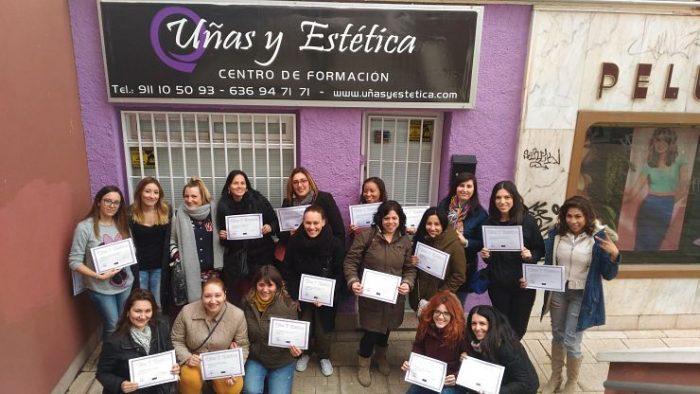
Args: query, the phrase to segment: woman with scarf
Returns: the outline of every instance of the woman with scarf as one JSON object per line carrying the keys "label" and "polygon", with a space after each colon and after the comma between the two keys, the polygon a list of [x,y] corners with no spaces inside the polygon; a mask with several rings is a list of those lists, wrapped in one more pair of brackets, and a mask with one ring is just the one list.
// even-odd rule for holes
{"label": "woman with scarf", "polygon": [[223,251],[217,238],[214,233],[216,225],[216,204],[202,180],[198,178],[191,178],[183,189],[183,196],[184,202],[176,211],[172,223],[170,246],[170,256],[172,271],[172,294],[174,305],[179,306],[199,300],[201,296],[202,283],[212,277],[220,277],[220,271],[223,267]]}
{"label": "woman with scarf", "polygon": [[[234,304],[240,305],[241,300],[248,292],[252,285],[251,279],[258,267],[272,263],[274,256],[274,243],[271,236],[278,232],[278,223],[276,214],[267,198],[257,191],[253,189],[247,176],[243,171],[235,170],[229,173],[221,194],[221,199],[217,211],[217,219],[219,226],[219,237],[224,248],[224,281]],[[262,214],[263,225],[261,229],[262,238],[246,240],[228,240],[225,216],[240,214]]]}
{"label": "woman with scarf", "polygon": [[[315,339],[315,349],[323,375],[328,377],[334,372],[330,359],[331,334],[335,327],[336,308],[339,302],[343,283],[343,271],[344,247],[340,240],[334,237],[330,228],[326,223],[326,215],[324,209],[317,205],[311,205],[305,210],[302,224],[288,242],[287,251],[283,265],[285,281],[288,287],[289,294],[293,299],[298,300],[300,280],[302,274],[317,276],[336,280],[333,306],[324,306],[317,303],[300,302],[301,320],[310,321],[313,328],[312,334]],[[309,354],[303,354],[296,364],[296,370],[301,372],[306,369],[310,358]]]}

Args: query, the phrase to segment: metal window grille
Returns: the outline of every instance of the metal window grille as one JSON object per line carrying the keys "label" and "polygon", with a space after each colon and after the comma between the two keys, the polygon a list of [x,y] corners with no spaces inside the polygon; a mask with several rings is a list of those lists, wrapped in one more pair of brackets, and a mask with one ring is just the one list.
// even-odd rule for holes
{"label": "metal window grille", "polygon": [[288,175],[296,162],[296,120],[294,114],[195,113],[124,111],[121,113],[123,130],[129,193],[131,197],[139,181],[146,176],[156,177],[160,182],[169,201],[176,207],[182,203],[182,187],[190,177],[196,176],[202,179],[217,200],[230,170],[239,169],[246,172],[254,188],[264,194],[275,207],[281,205]]}
{"label": "metal window grille", "polygon": [[437,186],[431,179],[438,179],[439,163],[439,154],[441,142],[441,124],[438,117],[402,116],[368,116],[365,146],[366,164],[365,169],[366,177],[378,176],[385,182],[389,198],[397,201],[403,205],[411,206],[420,205],[430,205],[436,201]]}

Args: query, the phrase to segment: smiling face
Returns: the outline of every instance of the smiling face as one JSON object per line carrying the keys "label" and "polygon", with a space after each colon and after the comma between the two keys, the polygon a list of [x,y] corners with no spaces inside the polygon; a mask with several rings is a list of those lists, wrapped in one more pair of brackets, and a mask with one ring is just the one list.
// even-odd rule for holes
{"label": "smiling face", "polygon": [[105,219],[113,217],[117,212],[122,202],[119,193],[115,192],[109,192],[103,196],[99,203],[100,216]]}
{"label": "smiling face", "polygon": [[307,196],[310,190],[310,185],[308,177],[301,172],[297,172],[292,178],[292,185],[295,195],[298,199],[302,199]]}
{"label": "smiling face", "polygon": [[134,302],[128,312],[128,317],[131,324],[138,329],[141,330],[148,324],[153,315],[153,308],[151,302],[146,300],[139,300]]}
{"label": "smiling face", "polygon": [[377,184],[371,181],[364,183],[362,193],[363,197],[366,203],[375,203],[380,202],[381,193],[379,188]]}
{"label": "smiling face", "polygon": [[235,199],[233,200],[239,201],[244,195],[248,191],[247,186],[244,175],[238,174],[233,179],[229,186],[229,191],[230,195]]}
{"label": "smiling face", "polygon": [[656,136],[654,140],[654,148],[658,154],[664,154],[668,151],[669,147],[669,143],[667,139],[662,136]]}
{"label": "smiling face", "polygon": [[501,189],[496,192],[495,198],[495,204],[497,208],[501,213],[502,217],[508,219],[510,210],[513,206],[513,196],[505,189]]}
{"label": "smiling face", "polygon": [[472,180],[468,180],[459,184],[456,188],[456,194],[460,201],[461,202],[465,202],[469,200],[473,196],[474,192],[474,183]]}
{"label": "smiling face", "polygon": [[303,227],[307,234],[310,238],[314,238],[318,236],[326,223],[321,214],[317,212],[313,211],[309,211],[304,214]]}
{"label": "smiling face", "polygon": [[273,298],[277,291],[277,287],[274,282],[267,282],[261,280],[261,281],[257,282],[256,287],[256,292],[259,298],[264,301],[268,301]]}
{"label": "smiling face", "polygon": [[432,215],[427,218],[426,225],[426,231],[429,237],[434,238],[441,234],[443,232],[443,228],[441,223],[437,215]]}
{"label": "smiling face", "polygon": [[489,328],[489,324],[488,320],[484,317],[475,313],[472,316],[471,325],[471,329],[478,341],[482,341],[486,336],[488,332]]}
{"label": "smiling face", "polygon": [[394,210],[390,210],[382,219],[382,228],[384,233],[388,235],[393,235],[399,227],[399,223],[400,219],[398,214]]}
{"label": "smiling face", "polygon": [[185,205],[189,208],[195,208],[201,206],[203,202],[201,194],[199,187],[189,187],[185,188],[183,195]]}
{"label": "smiling face", "polygon": [[440,329],[445,328],[450,322],[452,317],[447,308],[444,304],[440,304],[433,312],[433,320],[436,327]]}
{"label": "smiling face", "polygon": [[578,235],[585,229],[586,225],[586,218],[583,212],[578,208],[572,207],[567,210],[566,215],[566,224],[569,231],[574,235]]}
{"label": "smiling face", "polygon": [[226,301],[226,297],[224,289],[218,284],[214,283],[210,283],[202,289],[202,302],[204,307],[206,311],[209,316],[216,316],[220,311]]}
{"label": "smiling face", "polygon": [[154,208],[158,202],[160,198],[160,190],[157,184],[153,183],[148,183],[143,189],[141,196],[141,202],[144,207]]}

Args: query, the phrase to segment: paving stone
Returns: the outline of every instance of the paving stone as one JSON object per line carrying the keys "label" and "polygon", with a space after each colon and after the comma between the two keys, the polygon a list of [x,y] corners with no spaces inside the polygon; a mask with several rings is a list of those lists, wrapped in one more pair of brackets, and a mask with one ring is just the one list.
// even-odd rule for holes
{"label": "paving stone", "polygon": [[357,367],[340,367],[340,392],[344,394],[365,393],[388,393],[389,389],[386,377],[372,370],[372,384],[368,387],[362,386],[357,380]]}
{"label": "paving stone", "polygon": [[596,331],[586,330],[584,333],[584,338],[592,338],[596,339],[611,338],[625,339],[627,338],[626,334],[622,331]]}
{"label": "paving stone", "polygon": [[663,342],[669,347],[700,347],[700,338],[662,338]]}
{"label": "paving stone", "polygon": [[90,388],[95,380],[95,372],[81,372],[72,383],[67,392],[68,393],[84,394],[84,393],[88,392]]}
{"label": "paving stone", "polygon": [[700,338],[700,329],[694,329],[690,330],[664,330],[664,332],[668,338]]}
{"label": "paving stone", "polygon": [[539,364],[545,364],[552,363],[549,356],[541,344],[539,340],[524,340],[525,344],[529,348],[530,352],[529,353],[532,359]]}
{"label": "paving stone", "polygon": [[647,339],[627,339],[623,340],[626,346],[631,349],[650,348],[663,348],[668,346],[660,339],[654,339],[651,338]]}
{"label": "paving stone", "polygon": [[603,382],[606,380],[609,366],[608,363],[598,363],[596,364],[582,364],[578,383],[583,391],[589,391],[602,392],[604,391]]}
{"label": "paving stone", "polygon": [[589,351],[593,358],[597,361],[597,354],[601,352],[616,350],[628,349],[622,339],[612,338],[609,339],[584,339],[583,346]]}
{"label": "paving stone", "polygon": [[623,331],[627,338],[632,339],[638,339],[659,338],[663,338],[667,336],[663,331],[659,330],[633,330],[631,331]]}
{"label": "paving stone", "polygon": [[524,335],[524,339],[547,339],[544,331],[529,331]]}
{"label": "paving stone", "polygon": [[97,368],[97,364],[99,360],[99,357],[101,353],[101,344],[100,342],[88,359],[83,367],[82,371],[95,372],[96,372]]}

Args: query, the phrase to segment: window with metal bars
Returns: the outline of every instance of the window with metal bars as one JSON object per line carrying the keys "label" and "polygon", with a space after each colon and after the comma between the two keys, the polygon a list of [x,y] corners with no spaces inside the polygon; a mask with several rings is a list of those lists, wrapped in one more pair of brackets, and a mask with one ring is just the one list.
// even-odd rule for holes
{"label": "window with metal bars", "polygon": [[294,114],[199,113],[124,111],[121,114],[126,158],[129,195],[133,195],[133,191],[142,177],[155,176],[163,186],[166,198],[176,207],[182,203],[182,187],[191,176],[201,177],[213,196],[219,196],[229,171],[236,169],[243,170],[249,177],[254,188],[267,196],[273,206],[280,206],[286,186],[288,175],[296,164],[296,120]]}
{"label": "window with metal bars", "polygon": [[366,123],[364,151],[366,159],[365,177],[379,176],[386,184],[388,197],[406,206],[437,204],[437,182],[432,182],[439,178],[439,156],[441,145],[441,118],[437,116],[381,116],[369,115]]}

